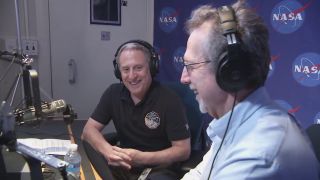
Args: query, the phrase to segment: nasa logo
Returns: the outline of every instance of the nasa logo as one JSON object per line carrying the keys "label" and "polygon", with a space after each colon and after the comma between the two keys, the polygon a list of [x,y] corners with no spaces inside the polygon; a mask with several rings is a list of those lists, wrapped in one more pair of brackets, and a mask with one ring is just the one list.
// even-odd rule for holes
{"label": "nasa logo", "polygon": [[304,53],[297,57],[293,63],[292,67],[292,71],[294,79],[300,84],[307,87],[314,87],[319,85],[320,83],[320,55],[316,53]]}
{"label": "nasa logo", "polygon": [[271,22],[272,26],[276,31],[284,34],[288,34],[294,32],[299,29],[302,25],[304,21],[305,17],[305,9],[310,5],[308,4],[303,7],[302,7],[300,3],[295,0],[286,0],[279,2],[273,9],[271,15]]}
{"label": "nasa logo", "polygon": [[183,68],[183,57],[186,50],[186,48],[184,47],[180,47],[178,48],[174,51],[173,58],[173,63],[175,68],[177,72],[182,72]]}
{"label": "nasa logo", "polygon": [[320,112],[318,112],[315,117],[314,120],[315,125],[316,124],[320,124]]}
{"label": "nasa logo", "polygon": [[153,111],[152,111],[148,113],[147,114],[145,117],[145,125],[150,129],[156,129],[160,124],[160,116],[158,115],[159,114]]}
{"label": "nasa logo", "polygon": [[166,7],[162,9],[160,13],[161,13],[159,17],[159,23],[160,29],[167,33],[169,33],[173,31],[177,26],[178,22],[178,14],[174,8],[170,7]]}

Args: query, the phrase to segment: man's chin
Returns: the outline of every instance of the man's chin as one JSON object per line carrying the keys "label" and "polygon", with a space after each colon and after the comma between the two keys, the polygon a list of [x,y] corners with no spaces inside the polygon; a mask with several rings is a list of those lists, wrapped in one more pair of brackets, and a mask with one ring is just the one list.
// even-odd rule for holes
{"label": "man's chin", "polygon": [[140,91],[140,86],[138,85],[127,85],[127,88],[130,92],[135,93],[139,91]]}
{"label": "man's chin", "polygon": [[198,101],[199,105],[199,109],[201,113],[207,113],[207,110],[205,105],[202,100],[199,99]]}
{"label": "man's chin", "polygon": [[130,87],[132,88],[128,89],[131,95],[137,96],[141,96],[142,92],[142,88],[138,88],[137,86],[136,88]]}
{"label": "man's chin", "polygon": [[208,112],[207,111],[205,108],[201,108],[200,106],[200,112],[204,114]]}

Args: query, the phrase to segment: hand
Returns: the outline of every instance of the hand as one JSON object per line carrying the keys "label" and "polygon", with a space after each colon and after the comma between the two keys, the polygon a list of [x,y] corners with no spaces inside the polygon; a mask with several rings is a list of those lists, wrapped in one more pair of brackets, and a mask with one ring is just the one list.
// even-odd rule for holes
{"label": "hand", "polygon": [[146,153],[143,152],[135,149],[127,149],[116,147],[114,147],[114,150],[121,154],[125,154],[129,156],[131,160],[130,162],[131,166],[137,166],[144,165],[145,163]]}
{"label": "hand", "polygon": [[116,166],[121,166],[127,169],[131,169],[132,165],[131,164],[132,158],[125,152],[127,151],[123,151],[122,148],[120,148],[116,146],[110,146],[113,148],[109,149],[105,154],[104,152],[104,156],[107,160],[109,165]]}

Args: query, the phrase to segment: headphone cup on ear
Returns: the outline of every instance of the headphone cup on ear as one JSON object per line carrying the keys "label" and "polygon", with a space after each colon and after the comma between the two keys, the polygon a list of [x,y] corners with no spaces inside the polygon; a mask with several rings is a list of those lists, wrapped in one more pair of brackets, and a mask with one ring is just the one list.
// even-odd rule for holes
{"label": "headphone cup on ear", "polygon": [[152,77],[154,77],[159,71],[159,60],[158,55],[153,49],[153,53],[151,53],[150,66],[150,72]]}
{"label": "headphone cup on ear", "polygon": [[117,79],[122,80],[121,75],[121,73],[119,69],[118,65],[116,61],[116,59],[114,59],[113,62],[114,70],[114,74]]}
{"label": "headphone cup on ear", "polygon": [[235,61],[230,60],[229,56],[227,55],[220,60],[218,66],[216,76],[216,80],[221,89],[228,92],[236,92],[242,89],[246,86],[247,82],[247,75],[248,75],[247,71],[244,71],[240,68],[245,68],[241,62],[239,61],[233,62]]}

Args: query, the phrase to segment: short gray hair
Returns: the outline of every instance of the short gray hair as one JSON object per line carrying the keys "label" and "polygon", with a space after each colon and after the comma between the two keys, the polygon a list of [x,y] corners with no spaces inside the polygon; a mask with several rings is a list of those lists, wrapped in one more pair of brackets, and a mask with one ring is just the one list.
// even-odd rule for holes
{"label": "short gray hair", "polygon": [[137,50],[142,51],[148,64],[150,63],[151,55],[150,50],[148,49],[144,46],[137,42],[131,42],[127,43],[121,46],[119,50],[118,50],[115,59],[116,57],[116,61],[119,66],[119,58],[121,54],[124,50]]}

